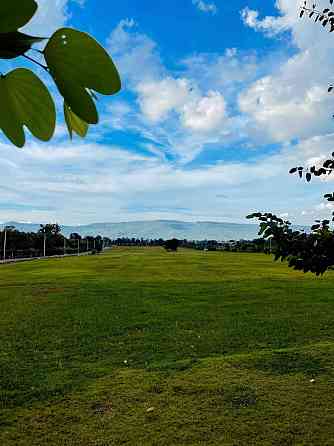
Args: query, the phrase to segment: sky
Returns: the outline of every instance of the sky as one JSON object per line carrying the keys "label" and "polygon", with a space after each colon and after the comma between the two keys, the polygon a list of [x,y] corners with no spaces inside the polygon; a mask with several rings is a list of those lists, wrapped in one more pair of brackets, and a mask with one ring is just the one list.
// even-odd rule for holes
{"label": "sky", "polygon": [[[327,93],[328,85],[334,81],[334,36],[307,19],[299,19],[299,0],[233,0],[151,0],[112,2],[105,0],[38,0],[38,14],[23,30],[35,35],[50,36],[58,27],[69,26],[90,33],[108,50],[120,72],[123,88],[118,95],[99,99],[100,124],[91,127],[87,139],[68,139],[61,112],[62,103],[50,79],[37,68],[37,72],[54,93],[59,112],[56,134],[52,141],[43,144],[29,135],[24,149],[16,149],[0,134],[0,221],[55,222],[62,224],[79,224],[160,219],[192,221],[246,222],[245,215],[255,211],[270,211],[300,224],[310,224],[318,217],[327,218],[333,209],[323,198],[324,193],[333,191],[330,177],[307,184],[288,174],[290,167],[319,163],[334,151],[334,98]],[[5,73],[17,66],[28,66],[24,59],[13,61],[0,61],[0,71]],[[327,0],[322,0],[319,7],[328,5]]]}

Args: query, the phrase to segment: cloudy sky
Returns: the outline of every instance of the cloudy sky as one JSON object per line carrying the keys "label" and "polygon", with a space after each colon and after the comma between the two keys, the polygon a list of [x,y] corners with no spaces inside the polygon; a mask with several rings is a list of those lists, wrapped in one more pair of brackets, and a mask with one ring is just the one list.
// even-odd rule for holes
{"label": "cloudy sky", "polygon": [[[62,224],[80,224],[107,221],[165,219],[243,222],[250,211],[272,211],[297,223],[309,224],[318,216],[327,217],[331,210],[321,196],[332,191],[331,181],[316,181],[308,185],[287,174],[290,167],[318,162],[334,150],[334,97],[327,94],[328,84],[334,81],[334,36],[309,20],[299,20],[299,0],[232,0],[151,0],[112,2],[108,0],[38,0],[39,12],[26,29],[36,35],[49,35],[62,25],[75,27],[93,34],[108,50],[119,68],[123,83],[123,91],[115,97],[99,100],[100,124],[90,130],[88,138],[68,140],[60,111],[56,135],[51,143],[41,143],[30,137],[24,149],[16,149],[0,135],[0,221],[58,222]],[[0,70],[6,74],[14,64],[0,61]]]}

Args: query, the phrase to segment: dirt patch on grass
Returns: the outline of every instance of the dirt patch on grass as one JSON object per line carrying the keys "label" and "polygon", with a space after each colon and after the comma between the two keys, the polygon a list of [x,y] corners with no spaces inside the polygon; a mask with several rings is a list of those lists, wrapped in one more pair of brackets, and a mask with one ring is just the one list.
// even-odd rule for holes
{"label": "dirt patch on grass", "polygon": [[91,409],[94,415],[98,416],[109,415],[113,414],[113,406],[111,402],[103,402],[99,403],[94,403],[91,407]]}

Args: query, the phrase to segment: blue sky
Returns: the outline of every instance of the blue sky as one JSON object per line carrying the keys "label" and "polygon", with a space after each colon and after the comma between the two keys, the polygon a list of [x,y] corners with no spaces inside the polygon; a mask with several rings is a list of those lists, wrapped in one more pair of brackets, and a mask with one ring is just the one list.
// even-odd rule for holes
{"label": "blue sky", "polygon": [[[30,137],[24,149],[19,150],[9,145],[4,137],[0,135],[0,221],[14,220],[40,222],[56,221],[62,224],[80,224],[107,221],[166,219],[244,222],[247,214],[255,210],[271,211],[302,224],[309,224],[317,217],[327,217],[333,209],[321,198],[324,193],[332,191],[329,179],[307,185],[288,175],[289,167],[320,162],[334,149],[333,99],[327,93],[328,83],[332,81],[334,37],[310,22],[298,18],[299,0],[256,1],[188,0],[154,1],[150,0],[113,2],[105,0],[38,0],[39,12],[25,31],[45,36],[62,26],[72,26],[90,33],[107,48],[119,69],[123,83],[121,94],[99,100],[100,124],[91,129],[87,140],[68,140],[60,111],[62,103],[54,90],[59,112],[57,131],[53,142],[41,143]],[[1,72],[8,72],[16,64],[0,61]],[[52,81],[39,73],[53,90]]]}

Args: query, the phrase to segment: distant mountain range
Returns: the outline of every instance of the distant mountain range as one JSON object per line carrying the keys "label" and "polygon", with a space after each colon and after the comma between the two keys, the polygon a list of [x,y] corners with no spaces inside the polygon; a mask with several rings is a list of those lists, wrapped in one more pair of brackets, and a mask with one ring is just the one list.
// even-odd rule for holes
{"label": "distant mountain range", "polygon": [[[92,236],[101,235],[112,239],[126,237],[132,238],[155,239],[169,239],[174,237],[179,239],[198,240],[216,240],[221,241],[246,239],[245,240],[257,239],[258,229],[258,225],[254,224],[221,223],[217,222],[190,222],[163,220],[157,220],[153,221],[141,221],[114,223],[99,223],[87,225],[75,226],[62,226],[62,233],[67,237],[72,233],[76,232],[84,236]],[[39,230],[39,224],[35,224],[14,222],[9,222],[5,224],[15,226],[18,230],[26,232],[35,232]]]}

